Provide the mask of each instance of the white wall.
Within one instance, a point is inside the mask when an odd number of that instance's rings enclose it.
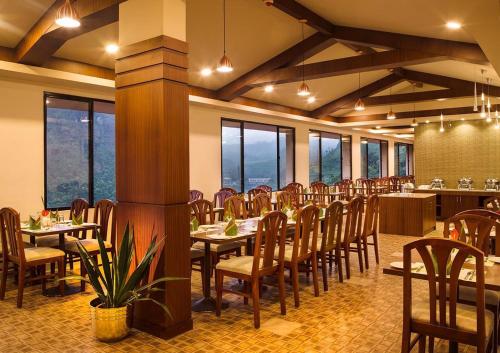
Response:
[[[0,77],[0,207],[11,206],[21,212],[23,218],[42,209],[41,197],[44,193],[43,91],[80,96],[114,100],[114,89],[102,86],[67,82],[58,83],[52,80],[30,79],[23,77]],[[220,188],[221,170],[220,121],[222,117],[287,126],[295,128],[296,138],[295,162],[296,181],[309,185],[308,134],[310,128],[325,131],[352,134],[352,161],[353,179],[360,176],[360,136],[375,137],[375,135],[363,134],[322,125],[286,118],[265,116],[261,114],[234,110],[190,102],[190,182],[191,188],[202,190],[208,199]],[[393,174],[394,165],[393,148],[393,141],[389,138],[389,174]]]

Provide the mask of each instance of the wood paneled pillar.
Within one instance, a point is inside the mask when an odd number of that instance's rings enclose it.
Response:
[[[150,242],[153,229],[160,237],[167,235],[154,278],[166,276],[185,277],[184,281],[168,282],[165,292],[160,292],[155,298],[169,307],[173,320],[158,306],[150,302],[141,302],[135,307],[134,327],[166,339],[192,328],[190,286],[190,249],[188,204],[189,186],[189,147],[187,61],[188,46],[186,42],[163,34],[135,42],[122,40],[122,27],[128,23],[120,23],[120,44],[125,43],[116,62],[116,178],[118,207],[118,231],[120,236],[127,222],[134,224],[139,256],[143,254]],[[121,5],[127,5],[124,19],[130,18],[143,23],[154,20],[143,9],[149,5],[162,6],[162,13],[168,12],[169,3],[176,2],[182,4],[181,0],[155,0],[139,1],[132,0]],[[142,12],[131,13],[138,4]],[[122,22],[122,7],[119,14]],[[155,19],[162,20],[161,14]],[[163,29],[161,22],[157,28]]]

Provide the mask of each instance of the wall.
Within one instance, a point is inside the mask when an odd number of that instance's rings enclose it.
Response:
[[[475,188],[482,188],[486,178],[500,178],[500,130],[493,127],[493,123],[487,123],[483,120],[453,122],[451,128],[445,125],[445,132],[439,133],[439,123],[420,125],[416,130],[414,146],[415,152],[415,172],[417,184],[428,184],[433,178],[438,177],[444,179],[447,187],[456,187],[458,179],[462,177],[472,177]]]

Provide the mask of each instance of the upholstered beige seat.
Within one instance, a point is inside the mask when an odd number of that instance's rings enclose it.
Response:
[[[26,261],[29,262],[41,260],[46,259],[50,259],[57,258],[63,256],[64,256],[64,252],[60,250],[46,247],[34,247],[30,248],[24,249],[25,257]]]
[[[457,303],[456,310],[457,311],[456,315],[457,329],[459,330],[471,332],[475,333],[477,330],[477,310],[475,306]],[[429,300],[415,300],[412,306],[412,319],[419,322],[425,323],[429,323],[430,316],[429,311]],[[492,332],[494,324],[494,315],[490,310],[485,310],[485,327],[486,337],[489,338]],[[439,319],[439,302],[436,305],[436,315]],[[449,320],[449,313],[447,310],[447,323]]]
[[[254,258],[253,256],[241,256],[239,257],[234,257],[227,260],[222,260],[216,265],[216,269],[230,272],[239,273],[247,275],[252,275],[252,269]],[[260,264],[259,269],[262,269],[263,262],[261,257],[260,259]],[[278,262],[273,260],[273,266],[278,266]]]
[[[98,241],[97,239],[84,239],[79,241],[82,246],[89,252],[99,251],[99,246]],[[78,252],[77,240],[72,242],[66,244],[66,250],[73,252]],[[107,250],[112,248],[112,244],[106,241],[105,240],[104,244]]]
[[[239,248],[241,248],[241,244],[238,242],[233,242],[235,243],[217,244],[211,244],[210,246],[211,252],[214,252],[218,253],[227,251],[231,250],[235,250]],[[205,245],[204,242],[195,242],[192,247],[196,249],[204,250]]]
[[[204,251],[200,249],[192,248],[191,249],[191,257],[192,261],[194,259],[203,258],[204,256]]]
[[[36,241],[37,246],[42,247],[58,247],[59,245],[59,235],[49,235],[51,236],[39,237]],[[65,235],[65,244],[67,244],[71,242],[74,242],[78,240],[76,237]]]
[[[286,244],[285,246],[284,257],[284,261],[287,262],[291,262],[292,258],[293,248],[293,244]],[[275,252],[275,259],[277,259],[279,254],[279,249],[276,249]]]
[[[470,287],[460,286],[459,293],[459,299],[463,301],[474,302],[476,301],[476,292],[475,288]],[[485,304],[490,305],[498,306],[500,302],[500,293],[496,291],[489,290],[485,290]]]

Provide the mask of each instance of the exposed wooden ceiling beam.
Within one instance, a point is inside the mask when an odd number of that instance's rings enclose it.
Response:
[[[436,90],[420,92],[396,94],[380,96],[368,97],[363,99],[365,106],[380,106],[392,104],[397,104],[417,102],[428,101],[439,99],[457,98],[470,96],[474,93],[472,91],[460,89],[444,89],[442,90]]]
[[[359,54],[371,54],[376,53],[376,50],[368,46],[363,46],[351,43],[343,42],[342,44]]]
[[[38,66],[43,65],[66,41],[104,26],[118,21],[119,3],[126,0],[76,0],[73,5],[79,14],[81,22],[81,26],[77,28],[64,28],[58,26],[54,23],[57,11],[64,1],[57,0],[35,24],[16,47],[16,60],[21,63]]]
[[[455,107],[451,108],[435,109],[415,111],[395,112],[396,119],[409,119],[416,118],[433,117],[438,116],[442,113],[446,116],[471,114],[478,113],[473,111],[473,106],[468,106],[466,107]],[[381,114],[377,114],[357,116],[350,116],[333,118],[330,120],[340,123],[365,122],[380,120],[386,120],[387,114],[382,112]],[[500,105],[492,105],[492,110],[495,110],[500,107]]]
[[[356,100],[360,98],[364,98],[381,91],[398,83],[404,79],[401,76],[395,73],[391,74],[358,89],[352,92],[330,102],[312,111],[310,115],[313,118],[317,118],[328,115],[346,107],[353,107]]]
[[[250,84],[263,75],[268,73],[275,69],[289,66],[293,66],[299,63],[304,59],[308,59],[318,53],[337,42],[329,36],[322,33],[316,33],[304,40],[293,46],[231,82],[218,90],[217,94],[219,99],[229,101],[247,92],[253,88]]]
[[[335,25],[315,13],[304,6],[293,0],[274,0],[269,3],[278,9],[299,20],[303,19],[307,20],[308,25],[323,33],[331,35],[340,42],[366,46],[390,49],[405,49],[426,52],[438,56],[446,56],[458,60],[480,64],[487,64],[488,60],[480,47],[476,44],[417,36],[355,28]]]
[[[303,75],[305,80],[316,79],[362,72],[386,69],[394,69],[403,66],[409,66],[447,59],[444,57],[438,56],[411,50],[392,50],[370,54],[338,59],[315,63],[307,64],[303,66],[297,66],[278,69],[264,75],[253,82],[253,85],[278,84],[302,81]]]

